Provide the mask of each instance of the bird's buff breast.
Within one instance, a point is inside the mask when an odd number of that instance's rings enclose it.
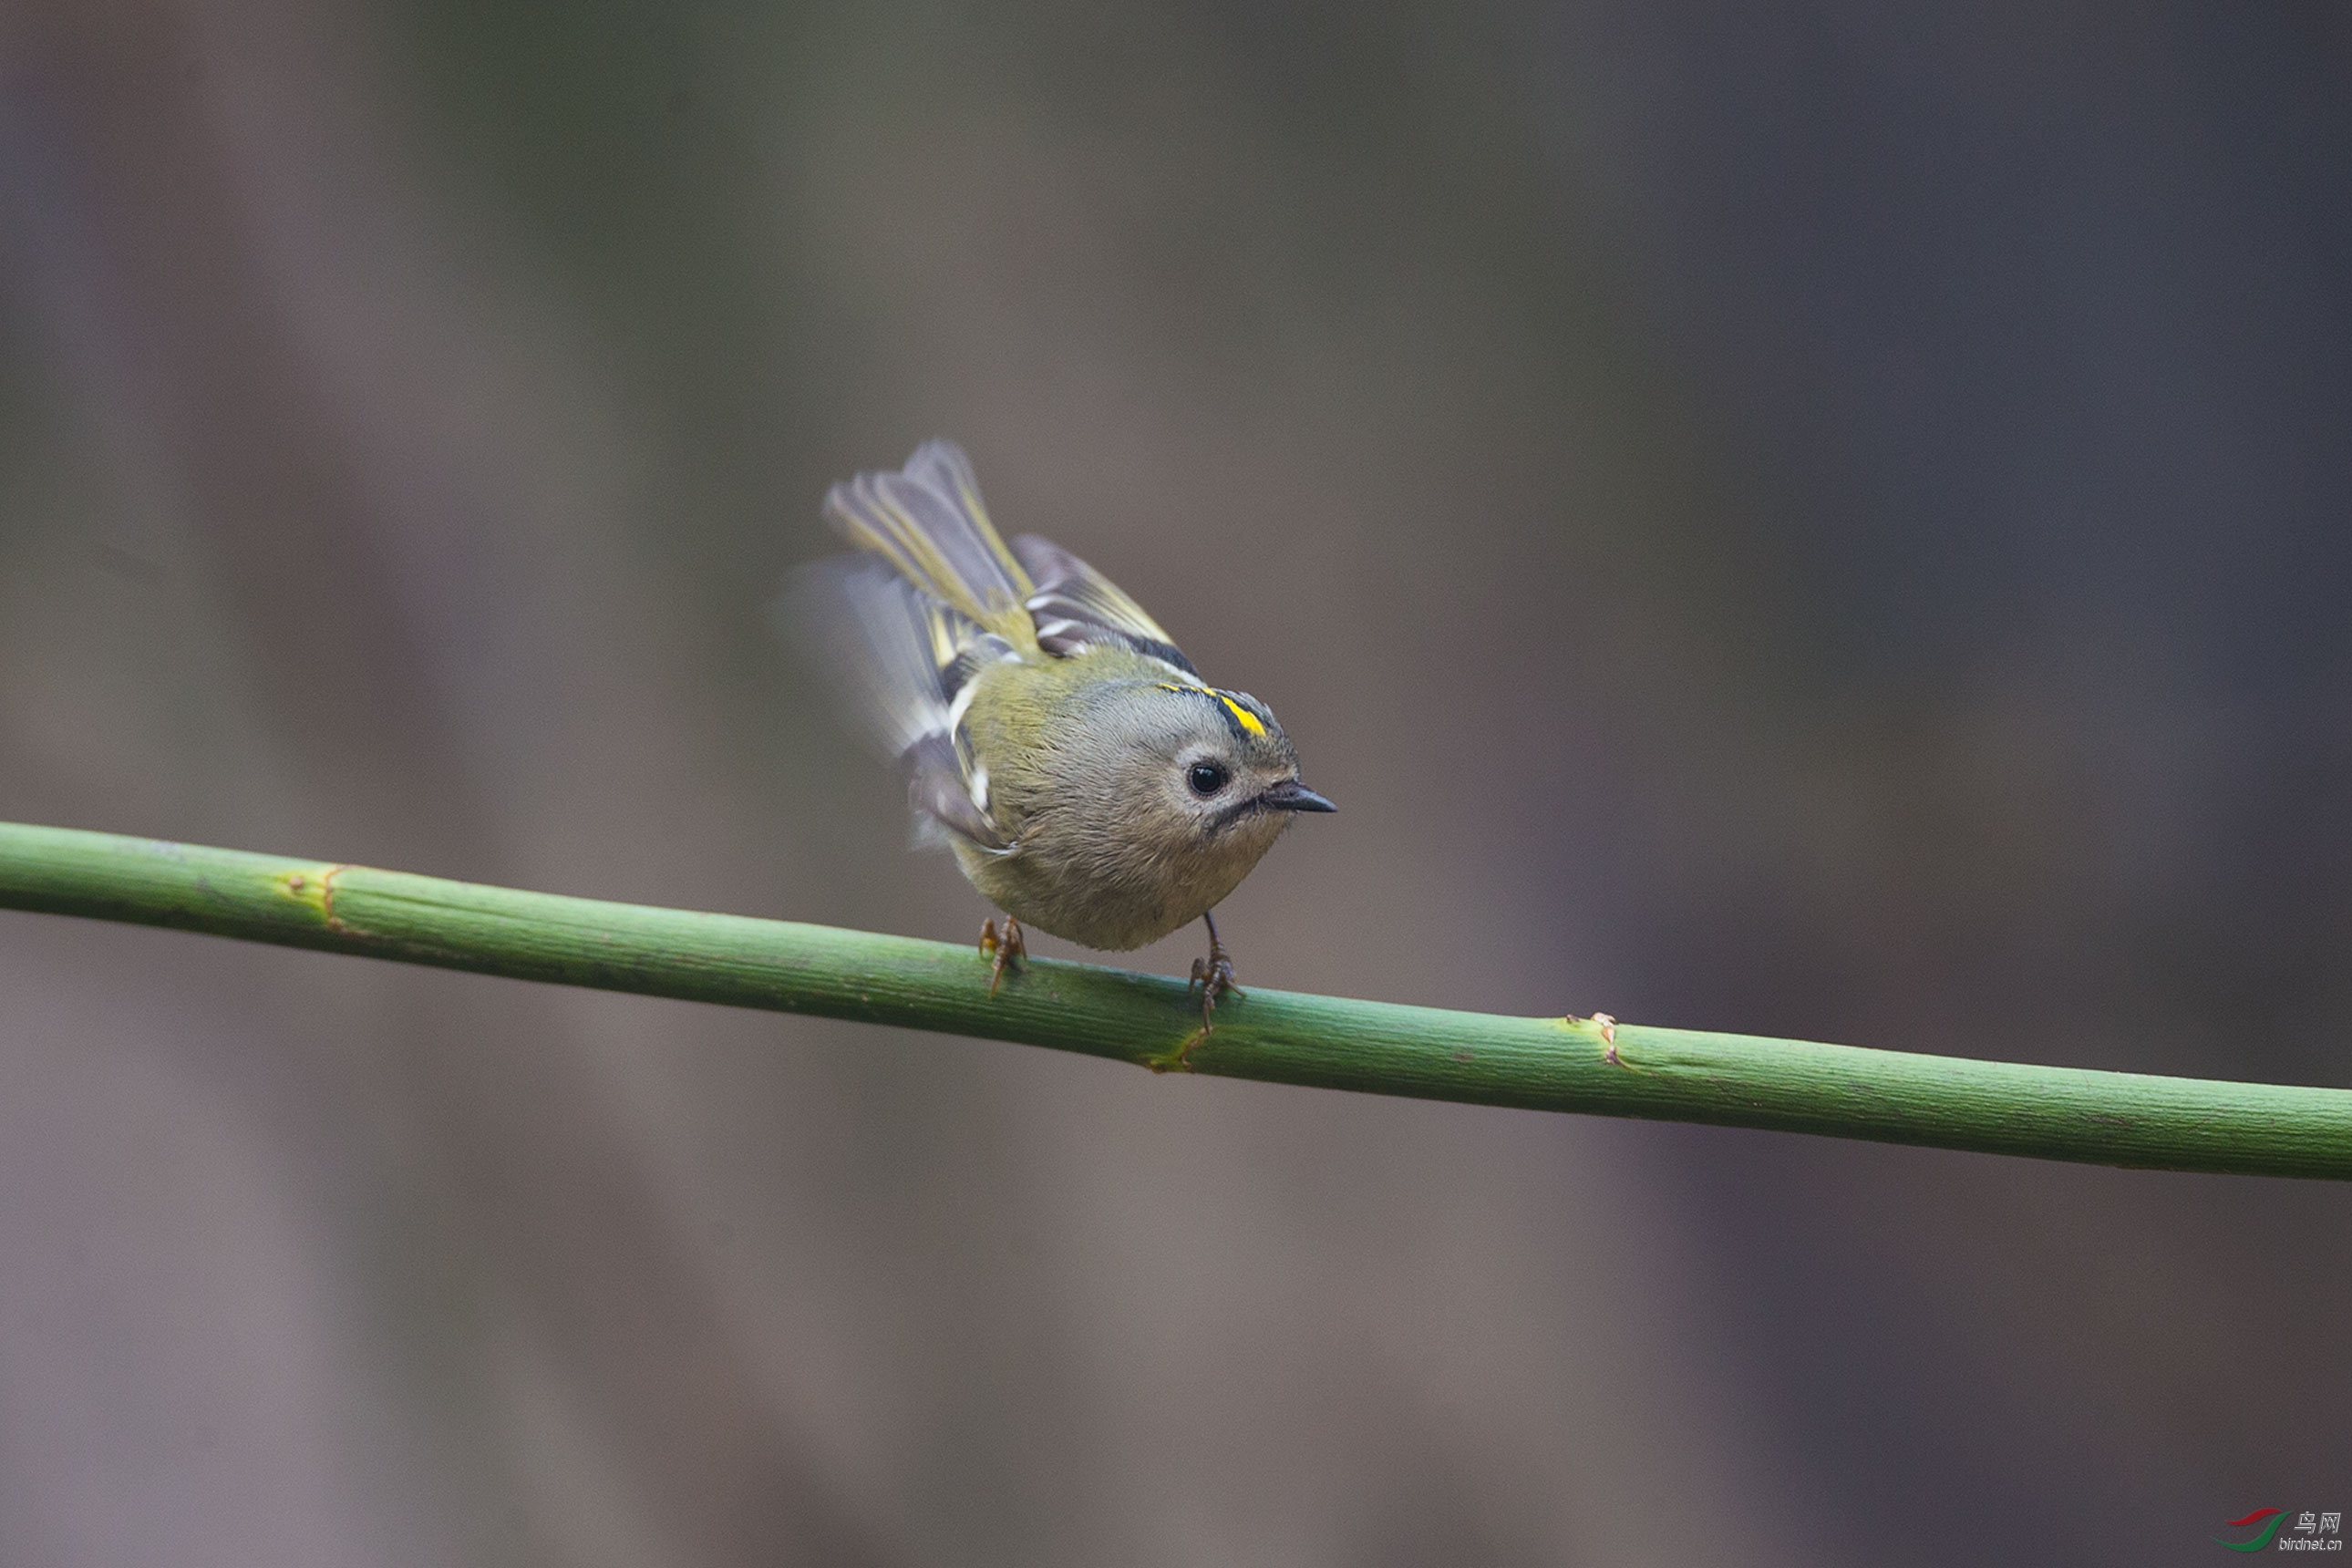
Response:
[[[1099,951],[1128,951],[1157,940],[1207,913],[1248,874],[1288,822],[1286,816],[1269,816],[1239,822],[1206,843],[1154,855],[1122,845],[1107,853],[1089,845],[1062,841],[1047,824],[1032,824],[1032,830],[1010,855],[993,856],[965,843],[954,847],[966,878],[992,903],[1027,926]]]

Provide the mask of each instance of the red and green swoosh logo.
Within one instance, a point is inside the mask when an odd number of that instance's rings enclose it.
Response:
[[[2260,1523],[2263,1527],[2254,1537],[2243,1542],[2228,1542],[2217,1537],[2212,1539],[2232,1551],[2246,1552],[2260,1551],[2268,1546],[2286,1514],[2284,1509],[2258,1509],[2237,1521],[2226,1521],[2229,1528],[2242,1529]]]

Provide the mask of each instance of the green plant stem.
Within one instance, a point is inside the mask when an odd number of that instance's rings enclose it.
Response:
[[[0,824],[0,907],[140,923],[543,982],[887,1024],[1072,1050],[1153,1068],[1434,1100],[1750,1127],[2123,1166],[2345,1179],[2352,1176],[2352,1090],[2251,1084],[1985,1061],[1567,1018],[1527,1019],[1252,988],[1218,1006],[1213,1033],[1201,1035],[1198,1000],[1172,978],[1044,959],[1032,960],[990,995],[988,966],[971,947],[812,925],[548,895],[372,868],[51,827]],[[2021,1021],[1989,1009],[1987,1031],[2011,1036]]]

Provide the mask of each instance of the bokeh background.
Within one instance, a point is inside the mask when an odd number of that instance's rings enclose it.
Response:
[[[999,519],[1061,539],[1137,594],[1213,676],[1271,701],[1342,815],[1301,823],[1225,909],[1245,981],[1451,1005],[1636,1020],[2152,1071],[2352,1084],[2352,24],[2341,5],[1021,5],[23,0],[0,10],[0,815],[570,890],[961,939],[985,912],[945,860],[908,854],[898,794],[762,618],[785,572],[823,552],[822,489],[943,433],[969,446]],[[14,1564],[1355,1564],[2204,1563],[2226,1518],[2352,1502],[2347,1194],[2319,1184],[2131,1173],[1736,1131],[1619,1123],[1172,1079],[1017,1047],[562,991],[26,915],[0,915],[0,1560]],[[1191,933],[1139,960],[1181,973]]]

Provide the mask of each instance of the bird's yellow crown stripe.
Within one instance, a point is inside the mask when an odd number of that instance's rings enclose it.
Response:
[[[1168,682],[1156,683],[1159,689],[1179,694],[1209,696],[1222,704],[1245,732],[1263,737],[1268,733],[1264,721],[1231,694],[1216,689]]]

